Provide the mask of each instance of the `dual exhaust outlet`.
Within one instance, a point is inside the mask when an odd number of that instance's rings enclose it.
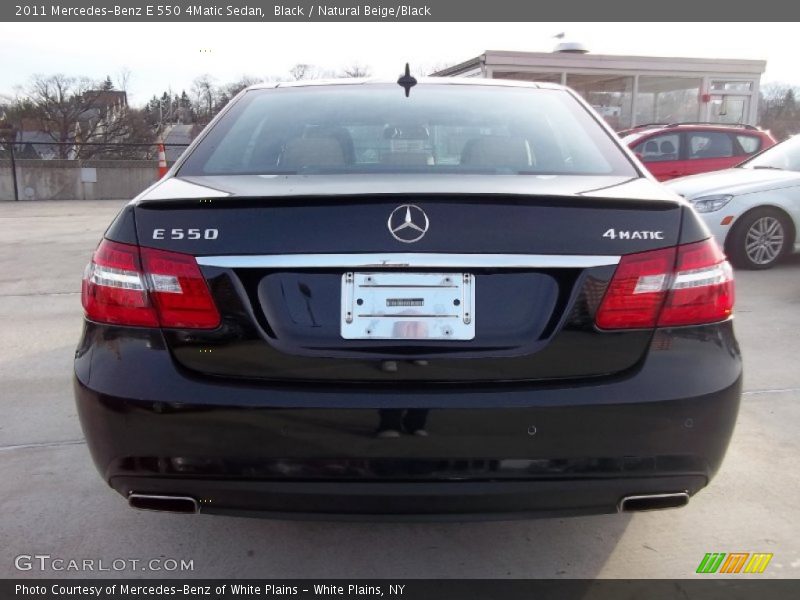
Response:
[[[199,502],[194,498],[189,496],[169,495],[158,495],[131,493],[128,497],[129,506],[141,510],[189,514],[196,514],[200,512]],[[678,492],[674,493],[668,493],[624,496],[618,504],[618,512],[638,512],[682,507],[687,505],[689,501],[689,496],[687,492]]]

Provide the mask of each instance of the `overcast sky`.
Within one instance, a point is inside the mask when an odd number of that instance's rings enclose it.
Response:
[[[4,63],[0,72],[0,94],[13,95],[16,86],[27,83],[32,75],[59,73],[101,79],[110,74],[113,80],[124,67],[132,73],[129,83],[130,103],[141,106],[152,95],[171,87],[173,92],[190,91],[192,79],[207,72],[219,83],[231,82],[244,74],[259,77],[283,75],[296,63],[310,63],[333,71],[356,61],[370,66],[377,76],[397,76],[406,61],[418,66],[450,65],[471,58],[487,50],[551,51],[557,41],[552,36],[565,31],[568,39],[583,41],[593,53],[757,59],[767,60],[767,71],[762,81],[800,84],[798,60],[798,24],[673,23],[209,23],[60,23],[1,23],[0,28],[0,53]]]

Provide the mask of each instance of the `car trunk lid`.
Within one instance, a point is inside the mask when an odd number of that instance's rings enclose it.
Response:
[[[621,255],[678,245],[683,208],[679,202],[574,196],[499,194],[386,194],[362,195],[203,199],[140,202],[134,209],[140,245],[196,256],[221,316],[221,327],[208,331],[169,329],[164,332],[176,361],[195,372],[221,377],[303,381],[356,381],[392,383],[554,380],[609,376],[635,367],[647,351],[653,328],[602,332],[595,325],[595,315]],[[379,298],[382,305],[395,301],[394,309],[418,310],[402,303],[425,298],[415,282],[457,280],[454,300],[470,303],[472,333],[445,338],[442,334],[420,338],[417,325],[396,333],[347,335],[345,303],[359,300],[356,288],[348,289],[348,277],[364,283],[368,277],[395,286]],[[392,215],[400,209],[398,224],[404,223],[407,206],[425,232],[411,244],[393,235]],[[464,309],[449,305],[453,318],[464,320]]]

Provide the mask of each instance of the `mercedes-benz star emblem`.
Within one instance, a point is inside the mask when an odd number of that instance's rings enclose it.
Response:
[[[389,230],[394,238],[403,243],[412,243],[421,239],[425,234],[429,227],[429,220],[425,212],[417,206],[412,204],[405,204],[396,208],[389,216],[388,225]]]

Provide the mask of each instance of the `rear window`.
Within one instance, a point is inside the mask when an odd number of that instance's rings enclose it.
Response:
[[[745,168],[758,168],[800,171],[800,135],[796,135],[783,142],[773,146],[764,151],[760,154],[739,165]]]
[[[448,85],[422,83],[411,89],[409,98],[398,85],[340,85],[250,90],[230,109],[198,145],[181,168],[178,175],[384,173],[407,172],[444,173],[637,175],[629,160],[587,110],[565,90]]]
[[[752,154],[756,152],[760,149],[761,145],[761,140],[758,136],[742,135],[737,135],[736,138],[742,150],[746,154]]]

